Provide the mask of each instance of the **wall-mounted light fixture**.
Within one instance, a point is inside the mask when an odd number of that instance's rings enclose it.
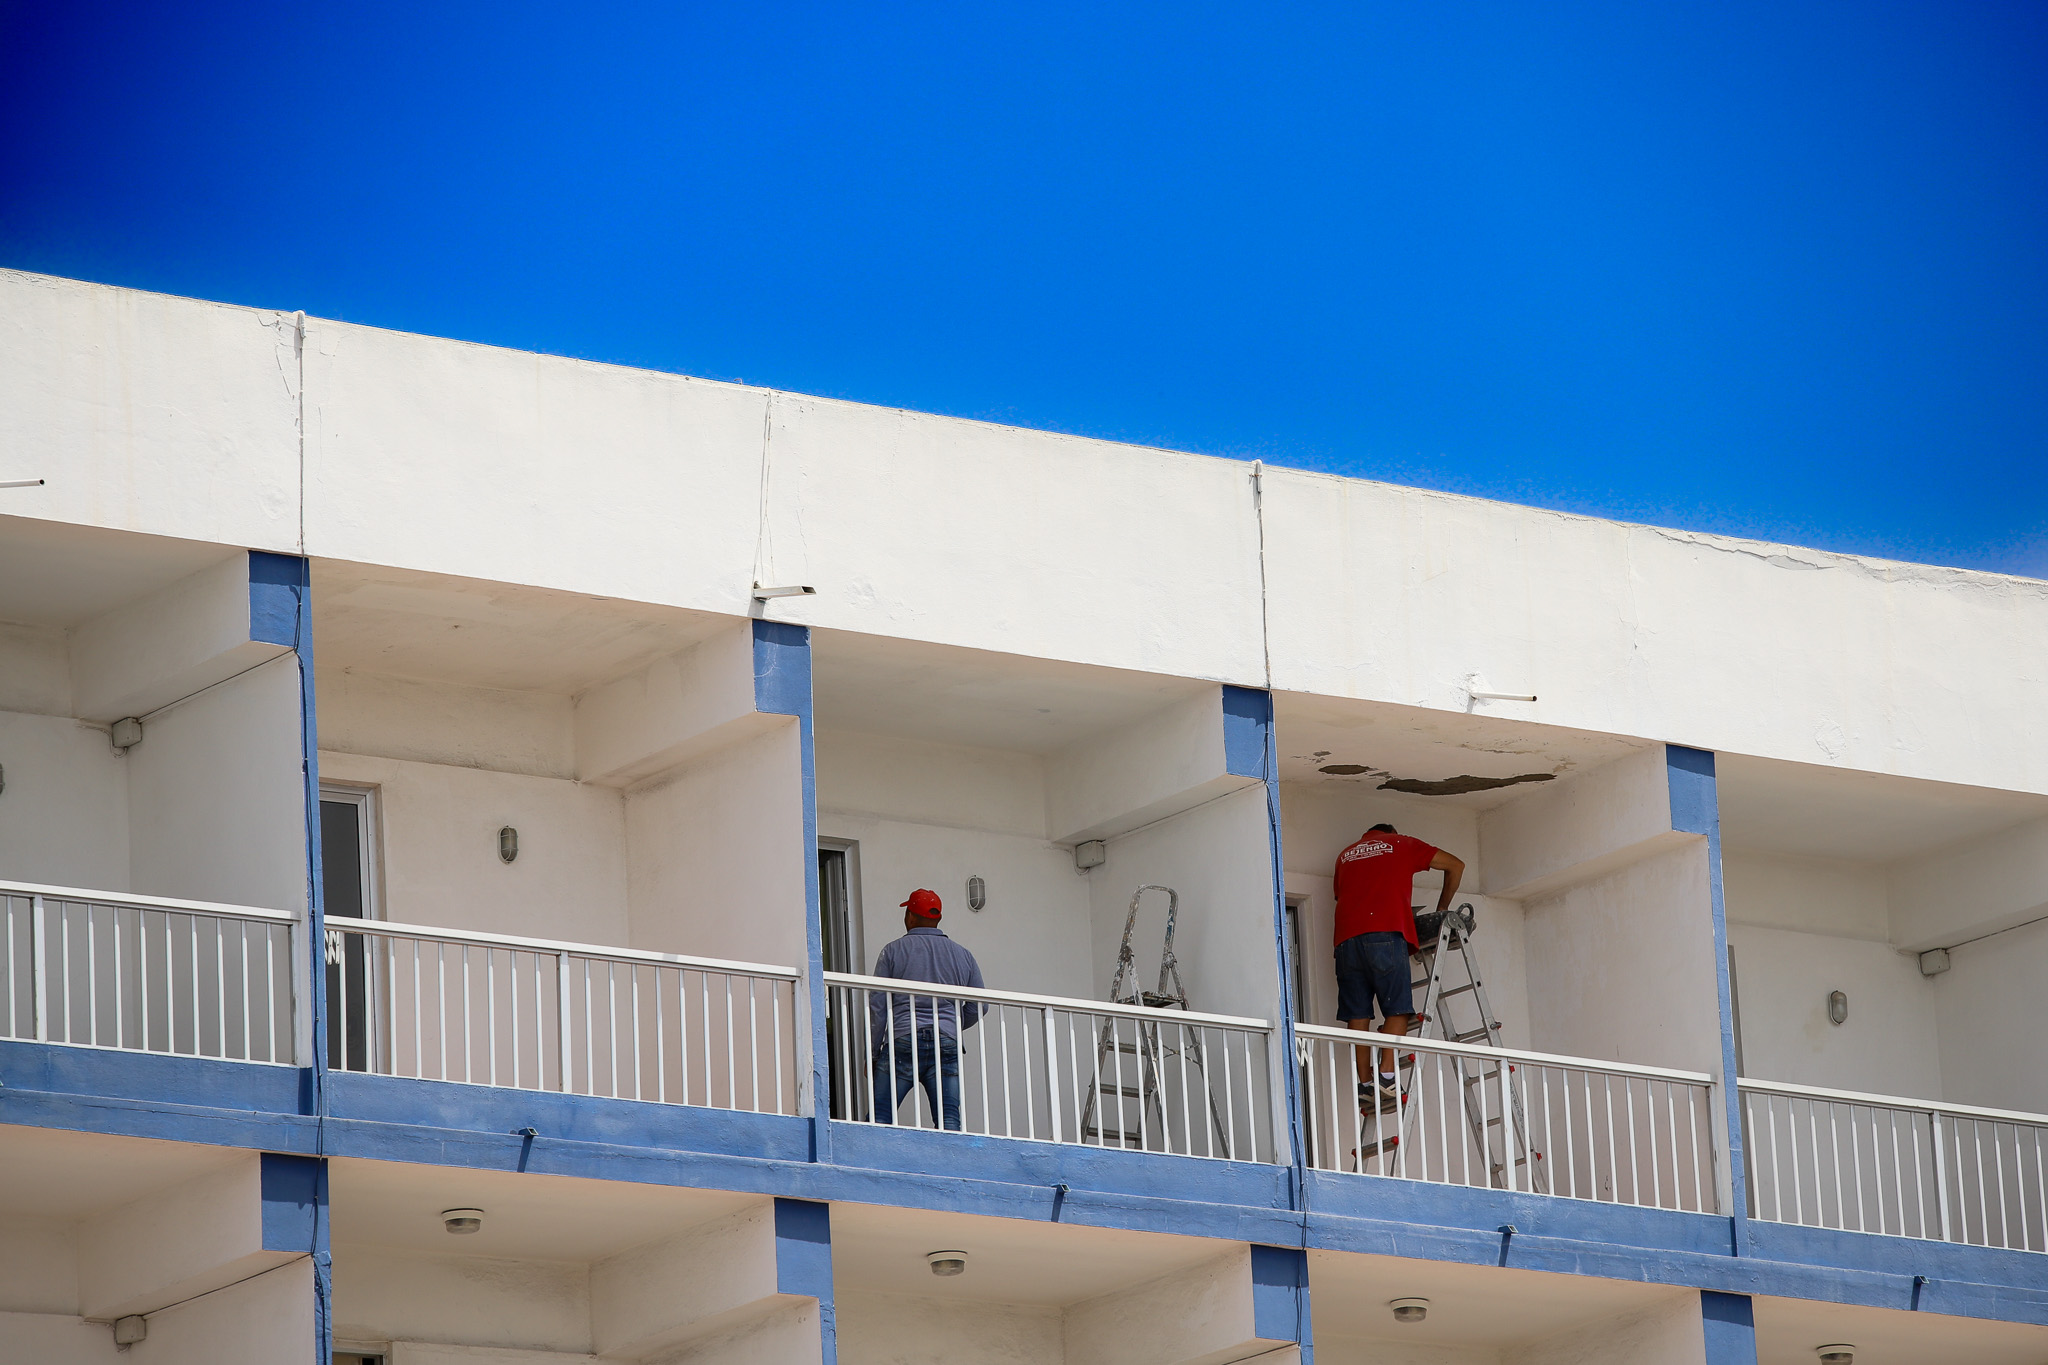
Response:
[[[479,1232],[485,1211],[477,1208],[452,1208],[442,1210],[440,1214],[447,1232],[456,1235],[470,1235]]]
[[[1836,989],[1829,994],[1827,1007],[1830,1023],[1839,1026],[1845,1022],[1848,1014],[1848,999],[1845,992]]]
[[[519,852],[518,830],[508,825],[501,828],[498,833],[498,853],[502,862],[509,864],[515,861]]]
[[[941,1250],[927,1253],[926,1258],[932,1273],[939,1277],[953,1277],[964,1273],[968,1253],[960,1250]]]
[[[1815,1347],[1817,1358],[1822,1365],[1853,1365],[1855,1348],[1853,1344],[1835,1343]]]
[[[141,742],[144,733],[141,720],[134,717],[127,717],[115,721],[110,729],[110,737],[113,748],[124,752]]]
[[[1414,1297],[1403,1297],[1390,1301],[1389,1305],[1396,1321],[1405,1324],[1419,1323],[1425,1320],[1428,1310],[1429,1302],[1426,1298]]]
[[[1919,956],[1919,966],[1921,974],[1925,977],[1932,977],[1948,971],[1952,966],[1947,948],[1937,948],[1922,952]]]
[[[986,882],[979,874],[968,877],[966,891],[969,909],[979,912],[986,907]]]
[[[0,480],[0,488],[15,488],[43,486],[46,481],[42,478],[26,479]]]
[[[752,590],[752,597],[756,600],[767,600],[777,598],[808,595],[815,595],[816,591],[815,587],[808,585],[794,585],[771,587],[764,587],[757,583]]]
[[[1075,845],[1075,862],[1077,870],[1085,872],[1106,863],[1106,843],[1100,840],[1090,840]]]
[[[116,1319],[112,1325],[114,1342],[119,1347],[126,1347],[147,1340],[147,1319],[140,1315],[130,1315]]]

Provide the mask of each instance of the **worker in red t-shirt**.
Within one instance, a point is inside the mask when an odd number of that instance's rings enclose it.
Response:
[[[1338,1017],[1352,1030],[1371,1031],[1377,1002],[1386,1034],[1407,1035],[1414,1017],[1409,957],[1418,945],[1411,895],[1413,876],[1427,869],[1445,873],[1437,909],[1446,911],[1461,882],[1464,865],[1459,858],[1382,823],[1340,852],[1335,867],[1335,962],[1339,996]],[[1373,1075],[1373,1047],[1357,1048],[1361,1100],[1399,1095],[1394,1050],[1382,1049],[1376,1089],[1365,1077]]]

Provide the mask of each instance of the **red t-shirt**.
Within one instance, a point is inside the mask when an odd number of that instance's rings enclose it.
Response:
[[[1398,833],[1376,832],[1367,834],[1341,852],[1335,864],[1335,942],[1339,944],[1357,935],[1369,932],[1400,932],[1414,946],[1418,941],[1411,901],[1413,875],[1427,869],[1439,850],[1423,841]]]

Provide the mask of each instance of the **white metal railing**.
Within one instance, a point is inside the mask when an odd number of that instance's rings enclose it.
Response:
[[[1704,1074],[1509,1049],[1296,1024],[1309,1164],[1314,1168],[1691,1211],[1716,1212],[1719,1202],[1712,1120],[1712,1078]],[[1359,1096],[1361,1043],[1394,1046],[1400,1058],[1404,1098],[1384,1102]]]
[[[972,1134],[1250,1161],[1273,1161],[1268,1021],[984,989],[979,990],[827,972],[833,1117],[856,1122],[954,1129]],[[945,1114],[948,1088],[957,1090],[957,1117]],[[940,1112],[935,1114],[928,1086],[938,1082]]]
[[[1745,1079],[1740,1083],[1751,1217],[1764,1220],[2023,1250],[2048,1251],[2048,1116]]]
[[[296,1062],[293,943],[297,916],[272,910],[19,883],[0,883],[0,971],[4,971],[5,1001],[0,1017],[0,1037],[82,1046],[287,1065]]]
[[[799,1113],[795,969],[387,922],[329,919],[327,936],[329,1066],[395,1076],[783,1114]]]

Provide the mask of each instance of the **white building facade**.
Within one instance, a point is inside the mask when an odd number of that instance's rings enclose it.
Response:
[[[0,624],[0,1360],[521,1365],[619,1361],[1189,1365],[1247,1360],[1466,1365],[1808,1362],[2048,1362],[2048,739],[2048,583],[1685,533],[12,273],[1,277]],[[1334,1013],[1332,861],[1378,821],[1459,855],[1487,1008],[1478,1040],[1413,1039],[1401,1102],[1359,1105],[1355,1048]],[[870,970],[913,888],[933,888],[988,988],[937,992],[938,1010],[980,1013],[957,1043],[958,1132],[916,1088],[892,1111],[883,1052],[934,1048],[929,1031],[895,1029]],[[1155,991],[1168,903],[1186,1008],[1108,1001],[1127,919],[1142,988]]]

